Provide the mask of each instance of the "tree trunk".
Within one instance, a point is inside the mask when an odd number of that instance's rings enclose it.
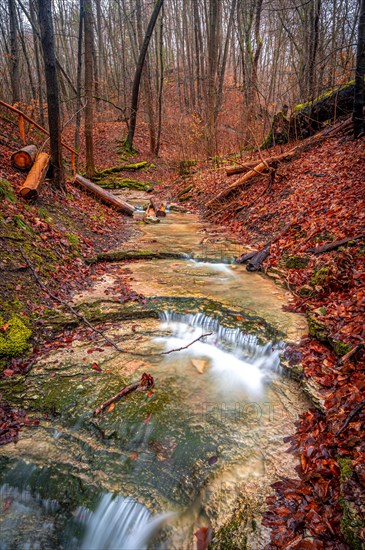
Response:
[[[120,210],[130,216],[132,216],[134,211],[134,207],[123,201],[111,193],[103,189],[99,186],[78,174],[77,173],[74,181],[89,191],[103,202]]]
[[[33,199],[37,198],[38,194],[38,189],[43,181],[46,175],[49,165],[50,157],[47,153],[43,152],[38,155],[38,156],[25,181],[19,192],[22,197],[26,199]]]
[[[363,112],[365,96],[365,84],[364,80],[365,72],[365,0],[361,0],[361,4],[359,17],[357,50],[356,63],[355,88],[354,99],[353,114],[354,136],[359,137],[364,131],[364,116]]]
[[[132,94],[130,122],[129,130],[127,140],[127,145],[131,151],[133,148],[133,143],[136,125],[138,107],[138,103],[140,84],[143,68],[149,44],[157,19],[161,8],[163,4],[163,0],[157,0],[147,28],[143,43],[141,48],[134,78]]]
[[[84,13],[84,0],[80,0],[79,28],[78,43],[77,68],[77,82],[76,89],[77,87],[76,110],[75,135],[75,147],[76,151],[79,151],[80,139],[81,109],[81,103],[82,61],[82,53],[83,35]]]
[[[85,93],[86,97],[85,118],[85,135],[86,157],[86,173],[89,178],[93,177],[95,173],[93,142],[94,109],[93,102],[93,48],[92,44],[93,40],[92,19],[92,4],[91,0],[84,0],[84,24],[85,46]]]
[[[52,6],[51,0],[38,0],[38,13],[45,71],[47,94],[48,119],[50,140],[51,162],[53,174],[53,182],[55,187],[63,190],[64,184],[64,177],[62,159],[61,130],[59,94],[55,50],[53,25],[51,8]]]
[[[16,4],[15,0],[8,0],[9,19],[10,35],[10,75],[12,94],[12,100],[13,104],[20,102],[20,84],[19,61],[18,43],[17,36],[17,23]]]

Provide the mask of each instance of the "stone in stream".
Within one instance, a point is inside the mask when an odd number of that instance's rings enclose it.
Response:
[[[145,221],[145,223],[153,224],[160,223],[160,219],[154,216],[147,216],[144,221]]]
[[[191,359],[191,363],[195,368],[199,374],[204,374],[208,366],[208,361],[206,360]]]

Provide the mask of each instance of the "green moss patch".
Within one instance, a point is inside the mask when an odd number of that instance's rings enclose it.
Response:
[[[135,189],[144,191],[148,191],[152,190],[153,186],[147,182],[141,181],[136,180],[128,178],[108,178],[98,182],[98,185],[103,188],[108,189],[118,189],[120,188]]]
[[[3,318],[0,316],[0,357],[4,357],[9,358],[16,357],[21,355],[29,350],[29,345],[28,341],[32,333],[31,329],[27,327],[20,316],[13,314],[11,318],[5,323]]]
[[[303,269],[307,266],[309,262],[309,258],[305,256],[294,255],[294,256],[289,257],[285,262],[285,266],[289,269]]]

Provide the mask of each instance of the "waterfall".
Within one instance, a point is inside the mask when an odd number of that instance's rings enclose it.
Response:
[[[167,513],[153,517],[144,505],[135,502],[133,499],[120,496],[115,497],[109,493],[103,496],[97,508],[93,513],[83,508],[79,508],[77,515],[78,519],[86,524],[86,533],[80,549],[85,550],[146,550],[150,540],[158,531],[162,526],[166,519],[173,514]]]
[[[217,386],[228,394],[234,389],[241,389],[259,397],[263,391],[265,381],[276,373],[280,372],[280,346],[274,349],[272,344],[260,345],[257,336],[245,333],[237,328],[224,327],[218,321],[202,313],[194,314],[182,314],[171,311],[166,311],[161,314],[162,330],[169,330],[171,334],[156,340],[165,343],[165,350],[178,349],[187,345],[205,333],[213,333],[201,339],[184,350],[171,355],[175,357],[182,354],[186,357],[199,357],[208,360],[210,364],[209,375],[215,378]]]

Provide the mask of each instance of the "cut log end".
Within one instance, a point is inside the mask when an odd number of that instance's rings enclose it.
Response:
[[[17,151],[13,153],[11,159],[13,166],[23,171],[27,171],[32,167],[36,158],[37,152],[37,147],[34,145],[28,145]]]

